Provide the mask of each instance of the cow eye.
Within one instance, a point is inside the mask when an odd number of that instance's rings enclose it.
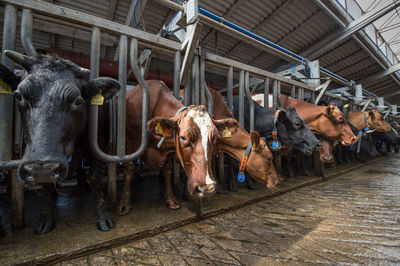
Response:
[[[84,101],[81,97],[77,97],[74,102],[75,107],[76,106],[79,106],[84,103]]]
[[[179,136],[180,143],[181,142],[184,146],[185,147],[186,147],[190,145],[190,143],[186,137],[184,136]]]
[[[15,99],[19,102],[21,102],[23,100],[22,95],[18,92],[14,92]]]

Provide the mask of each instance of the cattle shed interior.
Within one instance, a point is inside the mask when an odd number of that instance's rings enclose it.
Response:
[[[302,1],[286,0],[259,1],[255,0],[232,0],[226,1],[212,0],[200,0],[198,6],[251,32],[311,61],[318,58],[320,66],[354,84],[362,84],[363,88],[372,94],[363,93],[367,96],[384,97],[388,104],[398,105],[400,101],[399,50],[399,38],[398,29],[400,21],[398,7],[377,19],[373,19],[383,8],[398,2],[389,0],[382,1],[332,0],[306,0]],[[156,35],[168,24],[177,12],[161,4],[162,1],[148,0],[102,0],[92,1],[68,0],[53,0],[47,2],[134,27]],[[202,52],[209,52],[272,72],[288,69],[295,63],[277,54],[236,36],[220,27],[216,27],[200,20],[202,25],[198,43]],[[91,29],[83,25],[55,19],[39,14],[33,13],[33,44],[36,49],[47,49],[65,57],[72,58],[80,63],[86,60],[83,58],[90,55],[90,37]],[[164,80],[172,87],[170,75],[173,71],[173,55],[154,50],[147,78]],[[108,61],[111,69],[106,69],[104,73],[117,73],[117,64],[110,64],[117,59],[118,36],[106,33],[102,38],[101,49],[101,59]],[[217,88],[226,88],[226,70],[210,66],[206,70],[206,79],[210,86]],[[336,41],[362,23],[364,26],[340,41]],[[18,37],[15,50],[23,52],[22,45]],[[336,88],[346,85],[334,81],[329,87]],[[327,47],[325,42],[335,42]],[[169,38],[177,40],[172,33]],[[0,19],[4,17],[2,7]],[[179,5],[180,1],[171,1]],[[18,26],[17,35],[21,34]],[[337,36],[333,41],[331,36]],[[21,12],[19,12],[19,26]]]

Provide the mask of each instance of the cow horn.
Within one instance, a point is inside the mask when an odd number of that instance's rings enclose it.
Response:
[[[27,56],[24,55],[14,51],[9,50],[5,50],[4,52],[7,57],[8,57],[16,63],[22,66],[27,70],[29,71],[32,64]]]

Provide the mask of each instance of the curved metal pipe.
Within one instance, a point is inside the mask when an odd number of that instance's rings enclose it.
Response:
[[[0,162],[0,169],[17,169],[22,162],[22,160],[10,160],[12,161],[4,162]]]
[[[21,24],[21,39],[22,45],[26,53],[30,56],[36,56],[37,54],[32,42],[32,33],[33,17],[30,9],[23,9],[22,13]]]
[[[149,95],[147,86],[141,73],[138,65],[137,56],[137,40],[133,39],[131,42],[130,56],[132,69],[135,76],[142,88],[143,97],[142,116],[142,140],[139,149],[134,153],[127,155],[110,155],[102,152],[98,144],[98,105],[90,105],[89,110],[89,141],[90,149],[97,159],[107,162],[114,163],[125,162],[133,160],[140,156],[144,151],[147,145],[147,124],[149,113]],[[100,41],[100,30],[95,27],[92,33],[91,69],[91,79],[98,77],[99,69]],[[122,121],[118,121],[119,124]]]
[[[246,96],[247,97],[250,109],[250,132],[254,131],[254,125],[255,115],[254,102],[252,99],[249,87],[249,72],[247,71],[245,71],[244,84],[244,89]]]

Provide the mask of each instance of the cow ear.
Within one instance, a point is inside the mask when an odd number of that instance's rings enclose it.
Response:
[[[252,146],[253,148],[257,148],[259,146],[260,142],[260,136],[258,132],[256,131],[252,131],[251,134],[251,138]]]
[[[118,92],[121,87],[118,81],[112,78],[105,77],[102,77],[91,80],[89,83],[84,94],[85,97],[89,98],[89,99],[98,94],[101,93],[105,100],[107,100],[114,96]]]
[[[214,123],[219,133],[219,136],[226,137],[230,136],[235,133],[236,133],[240,125],[238,121],[234,119],[230,118],[226,118],[226,119],[213,120]]]
[[[176,121],[172,119],[163,117],[155,117],[148,121],[147,125],[147,129],[148,133],[154,136],[159,135],[157,136],[164,137],[173,137],[174,133],[174,131],[176,131],[178,126]]]
[[[6,84],[1,84],[1,86],[4,90],[5,89],[11,90],[10,93],[16,90],[19,83],[20,83],[21,79],[21,78],[16,75],[5,66],[2,64],[0,64],[0,79],[1,79],[0,83],[4,83]]]
[[[375,109],[371,110],[368,112],[368,115],[372,118],[374,118],[374,114],[375,116],[374,111]]]

